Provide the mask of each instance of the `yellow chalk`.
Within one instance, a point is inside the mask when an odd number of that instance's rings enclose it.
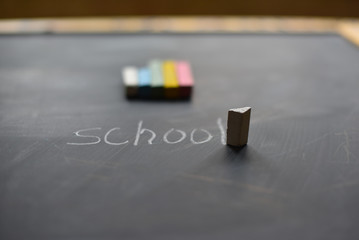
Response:
[[[175,65],[176,65],[174,61],[164,61],[163,64],[163,75],[164,81],[165,97],[171,99],[178,98],[179,94],[179,85],[178,80],[176,74],[176,69]]]

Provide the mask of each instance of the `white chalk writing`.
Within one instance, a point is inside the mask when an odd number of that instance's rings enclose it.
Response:
[[[94,134],[95,131],[103,130],[99,126],[94,128],[83,129],[73,132],[76,137],[80,137],[82,140],[71,142],[67,142],[68,145],[78,145],[78,146],[99,144],[102,139],[100,134]],[[138,146],[140,142],[147,141],[147,145],[152,145],[156,139],[156,135],[155,131],[147,128],[143,127],[144,123],[143,120],[140,120],[137,125],[137,129],[133,143],[134,146]],[[189,140],[192,144],[196,145],[201,144],[208,142],[212,140],[214,136],[218,136],[218,134],[214,134],[202,128],[198,129],[194,127],[189,134]],[[131,142],[129,140],[121,138],[120,127],[114,127],[106,132],[103,138],[103,142],[106,144],[116,146],[129,144]],[[172,128],[164,133],[163,137],[163,141],[168,144],[175,144],[183,142],[187,138],[187,134],[185,131],[178,129]],[[224,129],[221,118],[217,118],[217,125],[220,135],[220,143],[224,145],[226,144],[226,138]],[[119,136],[120,141],[109,140],[111,134],[113,140],[113,135]],[[85,136],[84,132],[91,132],[91,135],[87,133]]]
[[[98,140],[93,142],[77,143],[68,143],[66,144],[73,145],[92,145],[97,144],[101,142],[101,138],[97,136],[89,135],[82,135],[78,133],[82,132],[96,130],[101,130],[101,128],[97,127],[99,128],[91,128],[79,130],[73,133],[77,136],[83,138],[95,138]]]
[[[210,141],[213,137],[207,130],[201,129],[200,130],[204,132],[208,135],[207,139],[200,141],[195,141],[194,138],[194,134],[197,130],[198,129],[193,129],[190,136],[190,139],[193,144],[200,144]]]
[[[116,130],[120,130],[120,128],[114,128],[110,129],[105,135],[104,138],[104,142],[110,145],[122,145],[128,143],[129,141],[127,140],[123,142],[117,143],[112,142],[108,141],[108,137],[110,133]]]
[[[186,133],[184,131],[180,130],[175,130],[176,131],[180,133],[181,134],[181,138],[177,139],[179,140],[173,141],[169,141],[168,139],[168,135],[172,132],[174,131],[173,127],[172,129],[171,129],[164,134],[163,139],[166,143],[173,144],[178,143],[182,141],[186,138]]]

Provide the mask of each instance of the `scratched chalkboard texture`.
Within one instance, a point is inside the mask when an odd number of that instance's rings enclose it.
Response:
[[[8,240],[17,239],[195,239],[359,239],[359,50],[337,35],[142,35],[58,35],[0,36],[0,239]],[[191,101],[129,101],[125,99],[120,70],[127,65],[143,66],[152,58],[165,59],[183,59],[191,62],[196,85]],[[223,145],[228,108],[252,106],[252,114],[248,145],[240,150]]]

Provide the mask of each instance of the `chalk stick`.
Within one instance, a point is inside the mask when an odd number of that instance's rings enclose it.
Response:
[[[251,108],[249,107],[244,107],[242,108],[231,109],[228,111],[227,130],[227,144],[233,146],[240,147],[246,145],[248,140],[249,125],[250,123]]]
[[[151,82],[151,97],[155,99],[160,99],[164,97],[164,84],[163,75],[162,62],[157,60],[153,60],[149,63],[149,67],[151,74],[152,77]]]
[[[181,98],[191,98],[192,88],[194,84],[190,66],[188,62],[183,61],[180,61],[176,62],[176,69],[179,86],[179,94]]]
[[[139,74],[138,80],[139,82],[138,86],[139,88],[138,90],[140,99],[141,98],[150,98],[151,94],[150,88],[151,86],[151,76],[150,72],[148,68],[140,68],[138,75]]]
[[[177,99],[179,96],[179,86],[176,74],[175,63],[174,61],[164,61],[163,66],[164,89],[164,92],[165,98],[170,99]]]
[[[136,68],[134,67],[132,67],[128,66],[130,67],[125,67],[122,72],[123,81],[125,89],[125,94],[127,98],[134,98],[138,96],[138,72]]]

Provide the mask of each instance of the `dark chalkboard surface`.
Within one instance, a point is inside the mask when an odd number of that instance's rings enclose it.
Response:
[[[167,35],[56,35],[0,36],[0,239],[263,239],[358,239],[359,203],[359,50],[337,35]],[[151,58],[171,58],[191,61],[196,84],[192,100],[175,102],[155,101],[129,101],[125,99],[121,79],[121,69],[127,65],[143,66]],[[252,106],[252,114],[248,145],[240,150],[223,145],[228,108]]]

